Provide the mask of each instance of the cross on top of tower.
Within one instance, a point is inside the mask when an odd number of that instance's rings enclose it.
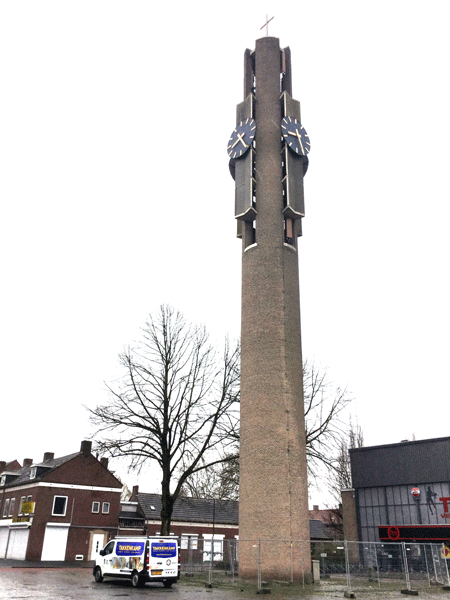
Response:
[[[275,17],[270,17],[272,18],[268,19],[268,15],[266,15],[266,21],[260,29],[260,30],[266,27],[266,36],[268,36],[268,25],[274,18]]]

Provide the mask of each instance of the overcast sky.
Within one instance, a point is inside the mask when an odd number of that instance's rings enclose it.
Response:
[[[259,31],[267,15],[275,17],[268,30],[292,51],[293,97],[301,101],[302,121],[311,139],[310,167],[305,180],[306,216],[299,245],[303,355],[325,368],[336,385],[347,386],[355,398],[352,410],[363,429],[366,446],[450,435],[447,420],[450,334],[449,233],[450,96],[448,79],[450,6],[447,0],[416,0],[259,2],[229,1],[225,3],[92,0],[4,1],[0,3],[1,379],[2,410],[0,460],[40,459],[47,450],[61,456],[78,450],[80,441],[91,433],[83,405],[94,406],[106,399],[105,382],[117,377],[117,354],[138,336],[147,314],[166,301],[182,311],[188,320],[203,323],[220,343],[226,334],[236,338],[240,332],[241,242],[235,237],[234,184],[228,172],[227,141],[235,123],[235,107],[243,98],[243,55],[266,30]],[[147,477],[140,480],[141,491],[159,491],[159,482]],[[127,477],[130,488],[137,477]]]

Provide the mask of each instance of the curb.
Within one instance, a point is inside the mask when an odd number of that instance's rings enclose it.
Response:
[[[31,569],[42,568],[71,568],[92,569],[96,562],[94,561],[28,561],[8,559],[0,559],[0,568],[4,567],[15,568],[27,568]]]

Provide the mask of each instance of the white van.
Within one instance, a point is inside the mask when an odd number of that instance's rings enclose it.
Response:
[[[177,537],[162,538],[156,537],[118,537],[108,542],[96,557],[96,564],[93,569],[93,574],[96,582],[101,583],[104,577],[112,577],[129,578],[133,587],[143,586],[147,582],[162,582],[167,589],[179,579],[179,554]]]

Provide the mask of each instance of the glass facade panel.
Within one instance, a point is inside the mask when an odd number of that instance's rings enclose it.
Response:
[[[392,487],[387,487],[386,490],[386,494],[388,506],[392,506],[394,504],[393,489]]]
[[[395,524],[401,524],[403,521],[403,513],[402,508],[400,504],[396,504],[394,507],[394,519]]]
[[[373,514],[374,524],[378,526],[378,525],[382,524],[383,521],[381,517],[381,513],[382,509],[379,508],[381,507],[374,507],[373,510]]]
[[[371,491],[371,505],[374,506],[378,506],[379,503],[378,498],[378,488],[372,488]]]
[[[362,489],[358,491],[358,494],[359,502],[361,506],[365,506],[367,505],[366,498],[366,490],[364,489]]]
[[[412,524],[414,522],[411,517],[411,513],[414,508],[410,505],[406,504],[403,504],[402,509],[402,514],[403,516],[402,523],[406,525]]]
[[[373,528],[369,528],[368,531],[368,541],[372,542],[379,541],[378,534],[378,532]]]
[[[426,504],[422,503],[420,506],[421,520],[423,524],[425,524],[429,523],[429,519],[428,510]]]
[[[360,510],[361,526],[363,527],[367,526],[367,521],[366,510],[368,510],[364,507],[361,507]]]
[[[401,486],[400,489],[401,504],[406,505],[409,503],[410,497],[409,491],[406,486]]]

